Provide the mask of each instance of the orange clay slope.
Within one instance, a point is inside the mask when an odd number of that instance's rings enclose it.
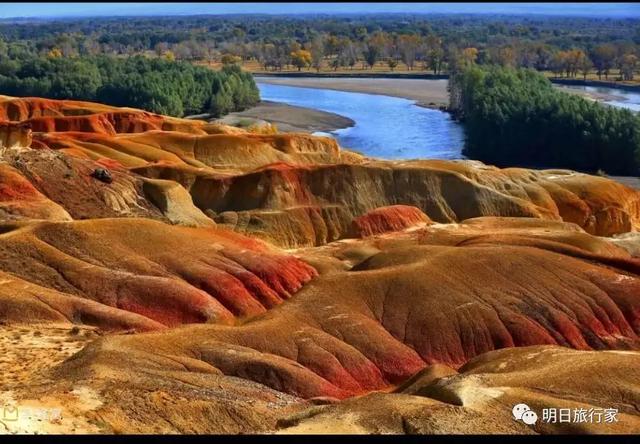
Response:
[[[90,342],[82,351],[38,376],[39,383],[14,389],[22,399],[42,400],[62,408],[73,421],[64,431],[84,421],[101,426],[96,432],[249,433],[278,430],[284,433],[565,433],[569,432],[636,433],[640,420],[637,410],[640,315],[638,296],[640,288],[639,261],[605,239],[593,237],[572,224],[534,219],[480,218],[457,225],[431,225],[422,229],[340,242],[297,252],[322,272],[292,298],[265,313],[232,325],[192,325],[133,335],[110,335]],[[511,408],[523,401],[539,412],[544,408],[618,408],[618,422],[611,424],[536,424],[533,428],[511,419]],[[95,402],[82,404],[82,393],[90,394]]]
[[[196,207],[216,221],[231,228],[286,247],[320,245],[350,235],[353,220],[376,208],[397,205],[414,206],[436,222],[454,222],[481,216],[533,217],[574,222],[592,234],[609,236],[637,229],[640,225],[640,198],[638,192],[610,180],[562,170],[537,171],[514,168],[500,169],[469,161],[416,161],[396,162],[371,160],[339,148],[333,139],[300,134],[263,135],[201,121],[166,117],[128,108],[117,108],[83,102],[6,98],[0,99],[0,108],[7,117],[28,123],[33,129],[33,148],[49,148],[72,156],[127,169],[146,177],[177,182],[188,191]]]
[[[418,230],[302,251],[301,255],[323,272],[289,300],[260,315],[234,326],[216,325],[187,326],[152,334],[107,337],[90,345],[68,366],[90,368],[94,366],[127,369],[157,368],[157,362],[166,362],[161,371],[172,372],[180,367],[167,359],[195,359],[211,371],[252,380],[279,391],[306,398],[325,396],[343,398],[398,385],[429,364],[442,363],[457,369],[476,356],[495,349],[536,345],[559,345],[581,350],[640,350],[640,261],[607,241],[588,235],[574,225],[530,219],[492,220],[479,219],[456,226],[429,226]]]
[[[170,432],[333,431],[428,433],[458,430],[470,432],[558,433],[567,429],[488,425],[487,415],[519,399],[541,406],[546,402],[620,407],[630,431],[637,422],[635,368],[640,351],[640,264],[637,231],[640,226],[640,193],[608,179],[562,170],[499,169],[472,161],[382,161],[342,150],[333,139],[300,134],[256,134],[231,127],[82,102],[0,97],[0,335],[12,328],[31,329],[96,327],[102,336],[62,363],[60,358],[22,385],[0,384],[1,396],[61,406],[67,410],[57,431],[71,431],[82,422],[88,430],[107,432]],[[593,380],[594,368],[610,370],[619,365],[607,388]],[[339,404],[305,411],[313,403]]]
[[[530,217],[573,222],[592,234],[608,236],[638,229],[640,222],[640,192],[611,180],[568,171],[550,170],[535,171],[515,168],[499,169],[468,161],[422,161],[400,162],[371,160],[363,162],[314,165],[272,164],[243,174],[215,174],[193,169],[178,169],[164,165],[151,165],[134,169],[138,173],[148,176],[178,181],[191,193],[194,204],[221,223],[248,234],[259,236],[279,245],[290,247],[320,245],[347,236],[353,220],[376,208],[398,205],[415,206],[435,222],[448,223],[481,216]]]
[[[80,303],[82,298],[102,304],[102,310],[111,307],[138,315],[136,319],[144,317],[147,325],[172,326],[185,323],[217,322],[233,323],[236,317],[242,318],[262,313],[286,300],[317,273],[313,268],[299,260],[271,250],[261,242],[219,228],[197,229],[174,226],[146,219],[120,218],[57,223],[46,222],[26,224],[4,225],[0,237],[0,269],[17,279],[7,278],[0,290],[0,304],[5,307],[0,313],[19,313],[19,303],[38,308],[33,320],[24,312],[21,317],[11,316],[12,321],[31,322],[50,319],[94,324],[92,315],[86,313],[86,308],[98,305]],[[21,298],[16,298],[11,282],[27,282],[56,291],[37,295],[30,291]],[[102,318],[98,324],[110,330],[122,325],[120,321],[111,326]]]
[[[620,352],[579,352],[555,346],[535,346],[489,352],[471,361],[458,372],[446,366],[436,365],[428,367],[393,393],[373,393],[322,408],[312,407],[279,420],[279,433],[292,434],[336,433],[353,434],[511,434],[520,435],[549,434],[636,434],[640,428],[640,417],[634,406],[639,401],[640,375],[640,353]],[[538,421],[532,426],[513,419],[512,408],[522,402],[538,414]],[[556,421],[543,421],[544,408],[556,413]],[[573,420],[576,411],[585,415],[586,420]],[[616,411],[616,415],[605,420],[604,412]],[[571,421],[566,421],[566,411],[571,413]],[[558,412],[563,412],[563,421],[558,420]]]

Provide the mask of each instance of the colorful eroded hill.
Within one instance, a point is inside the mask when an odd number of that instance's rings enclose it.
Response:
[[[340,149],[334,139],[303,134],[258,134],[227,126],[90,103],[0,96],[0,346],[7,357],[0,368],[14,375],[0,385],[0,401],[64,408],[64,419],[50,425],[24,421],[6,426],[10,432],[35,428],[41,432],[211,432],[486,433],[557,433],[571,431],[563,425],[526,425],[510,418],[511,405],[519,400],[539,409],[546,405],[618,408],[621,420],[610,427],[583,425],[579,432],[639,432],[640,368],[640,193],[615,181],[564,170],[500,169],[472,161],[383,161]],[[18,351],[29,334],[33,345],[24,353],[39,364],[25,367]],[[59,338],[60,328],[74,338],[72,347]],[[606,380],[594,378],[597,371],[608,372]]]

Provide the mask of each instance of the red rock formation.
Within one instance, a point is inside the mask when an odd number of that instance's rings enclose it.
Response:
[[[192,132],[162,131],[150,131],[127,134],[115,128],[97,129],[95,134],[72,131],[57,133],[36,134],[35,138],[53,149],[67,150],[71,148],[78,148],[91,157],[104,156],[119,160],[128,167],[140,167],[157,160],[165,160],[175,164],[186,164],[203,168],[226,169],[236,171],[251,170],[269,164],[281,162],[298,163],[332,163],[340,160],[339,148],[334,140],[329,138],[314,138],[308,135],[297,135],[221,134],[208,135],[197,131],[199,127],[192,125]],[[117,138],[113,136],[114,132],[120,132]]]
[[[113,107],[96,103],[74,101],[68,100],[55,100],[31,97],[21,98],[17,98],[5,96],[0,96],[0,120],[19,121],[24,121],[32,118],[43,117],[53,117],[69,115],[87,115],[117,109]]]
[[[32,135],[31,126],[27,123],[13,123],[0,120],[0,154],[4,149],[13,148],[30,148],[32,141]]]
[[[559,170],[536,171],[514,168],[500,170],[476,162],[425,161],[397,162],[368,161],[341,151],[332,139],[297,134],[275,135],[250,134],[237,129],[227,131],[205,122],[164,117],[137,110],[115,108],[81,102],[43,102],[38,99],[5,99],[5,108],[19,104],[24,110],[14,114],[31,117],[39,132],[35,134],[37,145],[59,150],[67,154],[96,160],[104,164],[114,161],[123,166],[151,178],[177,181],[191,193],[195,205],[215,219],[235,229],[287,247],[319,245],[350,235],[351,221],[376,208],[397,205],[415,206],[436,222],[455,222],[479,216],[532,217],[573,222],[591,233],[605,236],[627,232],[640,227],[640,193],[610,180]],[[54,117],[35,117],[44,112]]]
[[[93,171],[105,164],[62,154],[51,150],[29,150],[18,154],[10,159],[16,171],[22,175],[22,180],[28,183],[47,198],[62,207],[75,219],[111,217],[143,217],[166,220],[161,212],[146,196],[143,189],[143,180],[124,169],[118,169],[114,163],[108,167],[114,180],[111,184],[104,183],[92,177]],[[5,187],[12,188],[11,182],[0,179]]]
[[[403,205],[395,205],[375,209],[353,220],[350,235],[354,237],[366,237],[391,231],[399,231],[418,224],[431,222],[429,218],[421,211],[415,207]]]
[[[24,121],[30,124],[34,131],[39,132],[80,132],[100,134],[113,135],[120,133],[135,133],[162,129],[164,120],[163,117],[147,113],[137,112],[126,112],[119,111],[81,116],[71,116],[37,117]]]
[[[27,325],[32,323],[41,324],[53,323],[58,324],[67,324],[71,322],[81,324],[98,326],[105,331],[115,331],[132,330],[143,331],[164,329],[165,325],[127,310],[105,305],[88,299],[34,284],[7,273],[0,272],[0,313],[5,324]]]
[[[237,220],[259,220],[265,222],[234,227],[246,233],[263,237],[277,244],[288,247],[317,245],[316,241],[330,242],[346,235],[353,219],[375,208],[399,204],[418,207],[435,222],[456,222],[479,216],[530,217],[574,222],[593,234],[608,236],[640,227],[640,193],[614,181],[576,173],[552,171],[533,171],[518,169],[501,169],[457,162],[437,161],[390,162],[373,161],[362,164],[308,165],[269,165],[245,174],[218,174],[194,169],[174,171],[168,164],[135,169],[144,175],[179,181],[191,192],[196,207],[218,214],[235,212]],[[318,233],[336,233],[335,237],[323,238]],[[309,213],[321,215],[310,219]]]
[[[6,164],[0,163],[0,221],[27,219],[64,220],[71,220],[70,215],[61,207],[50,200],[36,189],[33,185],[14,168]]]
[[[105,306],[127,311],[164,325],[173,325],[197,322],[232,322],[235,317],[255,316],[279,304],[297,291],[316,274],[314,269],[295,258],[271,252],[260,242],[220,229],[191,229],[171,226],[145,219],[98,219],[91,221],[62,224],[41,223],[5,233],[0,240],[0,269],[30,283],[70,295],[95,301]]]

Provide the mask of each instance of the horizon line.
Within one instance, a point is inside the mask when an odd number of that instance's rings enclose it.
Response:
[[[604,15],[588,12],[579,13],[575,12],[558,13],[540,12],[487,12],[479,11],[471,12],[467,11],[461,12],[419,12],[377,11],[375,12],[298,12],[279,13],[271,12],[247,13],[239,12],[217,13],[171,13],[167,14],[157,13],[98,15],[93,14],[81,15],[56,15],[0,17],[0,21],[21,20],[45,20],[94,19],[133,18],[144,18],[159,17],[163,18],[180,17],[209,17],[232,16],[265,16],[276,17],[305,16],[368,16],[387,15],[436,16],[485,16],[490,15],[494,16],[521,17],[535,16],[540,17],[568,18],[572,17],[608,19],[640,19],[640,11],[635,15],[614,14]]]

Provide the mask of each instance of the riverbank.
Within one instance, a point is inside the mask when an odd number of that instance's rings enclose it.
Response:
[[[350,77],[308,77],[254,76],[256,82],[277,85],[292,86],[321,89],[390,96],[403,98],[416,101],[416,104],[424,107],[440,109],[445,108],[448,104],[447,79],[439,79],[394,78]]]
[[[258,105],[242,112],[233,112],[217,121],[234,126],[241,126],[246,127],[267,122],[276,125],[279,132],[329,132],[339,129],[353,126],[355,122],[351,119],[337,114],[314,109],[290,105],[282,103],[267,101],[261,101]]]
[[[557,85],[576,86],[585,86],[605,88],[613,88],[633,92],[640,92],[640,85],[629,82],[587,79],[588,80],[578,79],[571,79],[552,77],[548,77],[551,82]]]
[[[382,95],[403,98],[416,101],[419,106],[436,109],[445,110],[448,105],[447,79],[405,77],[399,74],[392,77],[337,76],[333,77],[303,73],[307,75],[293,76],[274,75],[270,76],[254,76],[256,81],[268,84],[311,88]],[[564,92],[577,95],[600,102],[615,101],[625,101],[624,96],[594,91],[586,91],[571,88],[577,86],[590,86],[613,87],[605,82],[575,80],[570,82],[551,80],[555,87]],[[619,89],[626,91],[637,91],[639,89],[627,86]]]
[[[558,89],[564,92],[581,96],[585,98],[600,102],[615,101],[624,101],[625,99],[623,96],[619,95],[598,92],[596,91],[588,91],[577,89],[572,88],[573,85],[555,84],[554,86]]]
[[[383,79],[363,79],[293,78],[281,77],[265,81],[261,78],[257,79],[262,84],[273,88],[292,87],[290,97],[283,91],[275,91],[270,97],[267,92],[266,98],[280,100],[298,105],[294,106],[271,102],[266,108],[257,107],[243,113],[234,113],[274,121],[295,121],[298,131],[318,131],[329,132],[339,127],[341,115],[345,114],[350,122],[357,121],[359,127],[336,136],[344,147],[364,152],[373,157],[396,158],[397,155],[415,157],[413,153],[409,154],[405,150],[407,146],[431,146],[427,154],[418,154],[417,157],[452,158],[437,149],[452,136],[449,132],[433,122],[418,124],[421,120],[416,116],[407,114],[413,107],[396,109],[392,94],[416,100],[425,89],[433,92],[434,86],[440,88],[440,93],[446,98],[446,83],[435,84],[430,80],[424,80],[431,88],[413,83],[413,89],[406,86],[409,80],[396,80],[394,90],[388,82],[377,81]],[[572,94],[591,95],[593,100],[619,100],[623,97],[602,93],[571,90],[566,87],[556,86]],[[354,92],[364,92],[375,95],[368,98],[327,97],[328,91],[321,90],[334,90],[338,94]],[[640,180],[636,177],[610,177],[614,180],[636,189],[640,189]],[[429,127],[428,133],[410,135],[419,129]],[[387,140],[389,133],[388,128],[395,128],[392,132],[394,140]],[[313,121],[321,118],[328,113],[329,121]],[[305,88],[316,88],[320,90],[317,95]],[[335,113],[313,110],[316,106]],[[278,125],[283,131],[287,131],[287,126]],[[402,126],[407,122],[414,122],[409,127]],[[382,94],[379,98],[373,97],[377,94]],[[437,143],[429,143],[435,138]]]

